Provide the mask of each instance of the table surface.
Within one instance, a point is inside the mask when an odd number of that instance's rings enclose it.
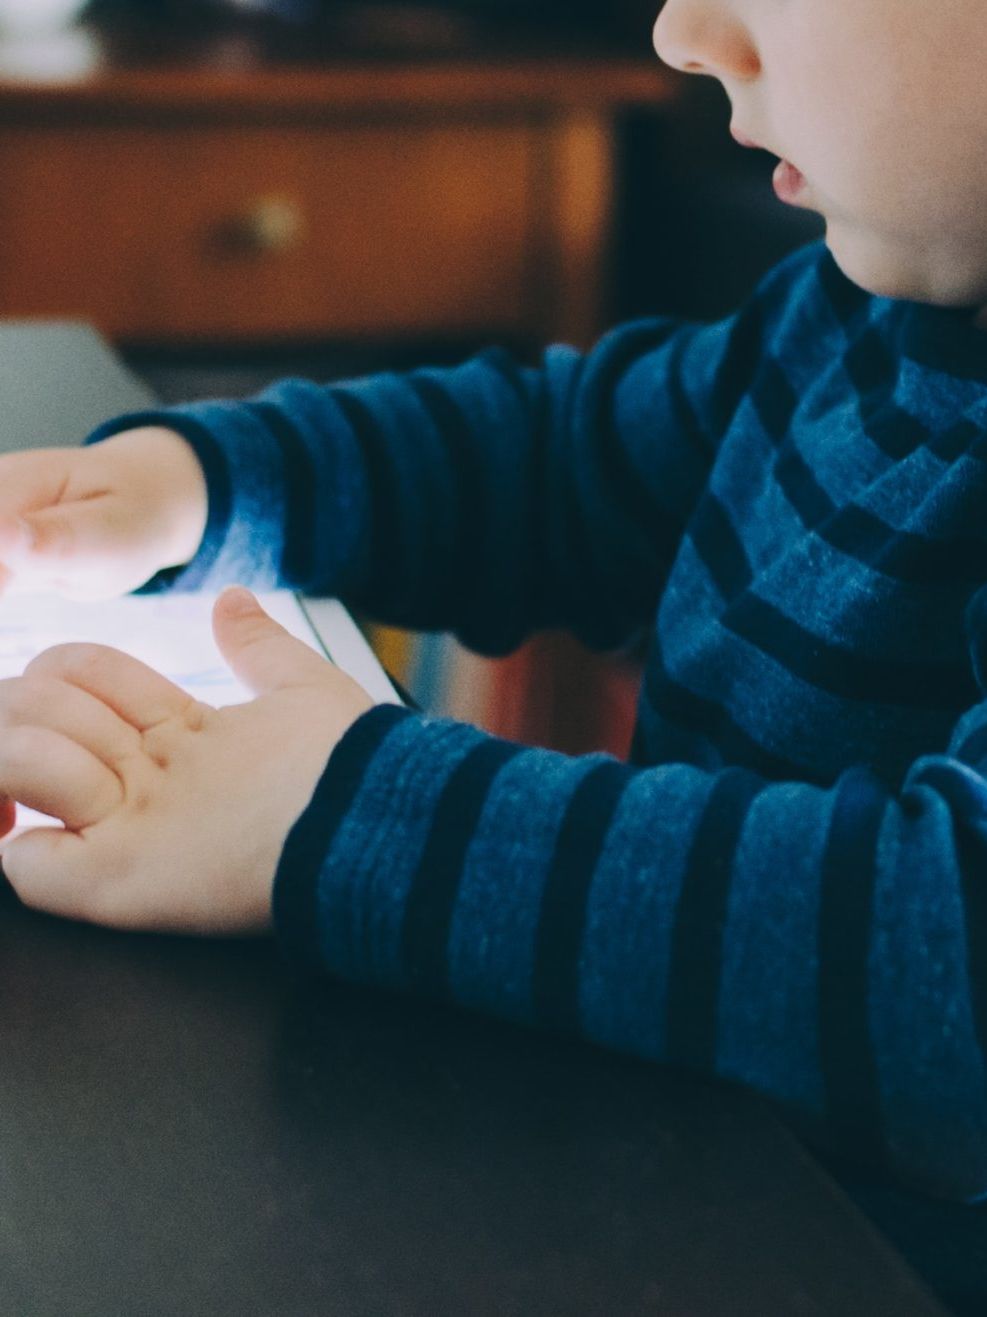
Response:
[[[764,1105],[750,1096],[578,1044],[416,1001],[294,975],[268,941],[215,941],[118,934],[26,912],[8,892],[0,900],[0,1305],[20,1317],[93,1317],[354,1315],[673,1314],[706,1317],[776,1314],[910,1315],[943,1313],[906,1265]],[[144,394],[82,329],[0,326],[0,362],[22,361],[18,387],[36,399],[35,434],[66,429],[65,399],[50,387],[59,353],[103,356],[100,401],[105,414],[142,402]],[[0,372],[0,415],[14,415],[11,374]],[[97,418],[80,414],[77,438]]]

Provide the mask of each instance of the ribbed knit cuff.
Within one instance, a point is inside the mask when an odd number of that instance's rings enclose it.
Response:
[[[228,533],[233,507],[232,486],[228,462],[220,446],[207,429],[193,419],[162,410],[149,410],[116,417],[100,426],[85,439],[84,445],[94,444],[131,429],[152,426],[160,426],[176,431],[189,443],[198,458],[206,481],[208,506],[206,528],[195,557],[184,566],[166,569],[156,574],[134,593],[158,593],[165,590],[190,591],[200,590],[217,560]]]
[[[143,587],[141,592],[216,590],[232,582],[263,590],[279,586],[286,514],[284,457],[279,444],[273,442],[268,428],[246,406],[206,402],[132,413],[113,418],[92,432],[84,442],[91,445],[128,430],[146,426],[160,426],[179,433],[190,445],[201,463],[207,486],[208,516],[204,538],[194,559],[183,567],[160,573]]]
[[[415,715],[408,708],[381,704],[366,712],[349,728],[334,749],[310,801],[288,835],[276,873],[273,892],[272,916],[275,934],[287,959],[298,968],[314,971],[325,968],[320,948],[318,906],[320,876],[323,864],[376,751],[394,727]]]

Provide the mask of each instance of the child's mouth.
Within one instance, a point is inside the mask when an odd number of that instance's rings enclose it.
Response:
[[[788,204],[794,204],[806,187],[806,180],[803,174],[791,163],[783,159],[776,168],[772,179],[775,192],[779,199]]]

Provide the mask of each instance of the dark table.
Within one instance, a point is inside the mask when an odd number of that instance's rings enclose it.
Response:
[[[432,1005],[293,975],[270,943],[124,935],[53,920],[22,909],[8,892],[0,903],[0,1313],[14,1317],[302,1317],[452,1317],[625,1314],[730,1317],[812,1314],[910,1317],[944,1312],[898,1255],[761,1101],[731,1088],[701,1083],[561,1038],[545,1036]],[[85,330],[0,327],[0,421],[3,441],[74,441],[100,416],[142,401],[144,394]],[[76,430],[57,382],[64,353],[87,362]],[[35,398],[28,406],[7,396],[16,387]]]

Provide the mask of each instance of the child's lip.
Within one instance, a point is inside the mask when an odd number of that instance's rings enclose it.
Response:
[[[735,125],[731,124],[730,129],[731,136],[743,147],[758,149],[765,149],[757,142],[738,129]]]
[[[794,164],[782,157],[774,173],[773,182],[775,190],[780,199],[789,204],[797,204],[806,186],[806,178]],[[731,122],[730,129],[731,136],[743,147],[766,150],[775,155],[779,154],[750,137]]]
[[[782,159],[776,168],[773,177],[773,185],[778,198],[788,204],[798,204],[800,198],[806,187],[806,179],[798,168],[786,160]]]

